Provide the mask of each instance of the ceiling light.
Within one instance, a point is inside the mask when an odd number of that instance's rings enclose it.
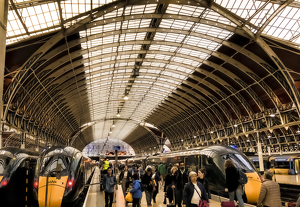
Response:
[[[213,134],[215,132],[212,131],[209,133]]]
[[[113,127],[115,127],[114,123],[112,126]]]
[[[299,130],[298,128],[297,133],[300,134],[300,129]]]
[[[197,136],[194,136],[194,138],[197,138]]]
[[[238,127],[237,123],[236,125],[235,123],[234,127]]]
[[[111,133],[112,133],[112,131],[108,132]]]
[[[181,140],[182,142],[184,141],[182,140]]]
[[[269,135],[268,134],[268,138],[271,138],[273,136]]]
[[[123,97],[124,100],[128,100],[128,96],[127,95]]]
[[[247,140],[247,142],[250,142],[250,140]]]
[[[270,114],[270,117],[275,117],[277,115],[274,114]]]

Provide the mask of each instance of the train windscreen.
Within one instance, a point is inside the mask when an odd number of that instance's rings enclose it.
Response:
[[[3,175],[5,171],[5,170],[8,166],[11,160],[11,158],[9,157],[4,156],[0,156],[0,175]]]
[[[255,169],[253,165],[251,163],[244,155],[240,154],[229,154],[228,156],[235,164],[237,168],[241,169],[247,173],[249,173],[255,171]]]
[[[43,176],[47,176],[48,174],[51,178],[52,177],[56,176],[56,170],[59,163],[61,166],[61,176],[69,175],[68,174],[69,167],[72,159],[73,158],[66,156],[61,156],[55,155],[57,156],[48,156],[43,159],[42,164],[40,171],[40,175]]]

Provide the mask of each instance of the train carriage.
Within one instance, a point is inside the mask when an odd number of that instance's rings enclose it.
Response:
[[[83,201],[82,193],[87,180],[91,176],[94,165],[90,163],[90,159],[84,157],[80,151],[72,147],[58,146],[49,149],[42,153],[38,160],[35,176],[34,189],[35,196],[38,203],[39,207],[43,207],[47,204],[47,207],[74,206],[81,206]]]
[[[33,182],[34,172],[39,154],[40,153],[17,148],[9,147],[0,149],[0,198],[2,206],[8,207],[25,206],[25,205],[30,206],[34,203],[33,194],[31,193],[33,190]]]

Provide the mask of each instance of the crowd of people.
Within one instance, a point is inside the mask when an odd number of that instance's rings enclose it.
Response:
[[[160,189],[161,190],[165,191],[164,204],[172,204],[181,207],[198,207],[200,202],[204,202],[209,203],[209,199],[211,199],[211,195],[209,187],[209,181],[206,177],[206,169],[199,169],[198,172],[190,171],[187,170],[184,162],[180,162],[178,163],[166,165],[162,163],[157,166],[148,166],[144,169],[142,165],[140,166],[135,165],[130,168],[126,165],[120,167],[120,173],[118,177],[118,182],[121,186],[125,197],[128,193],[132,193],[132,199],[133,207],[140,207],[141,200],[144,191],[146,198],[147,206],[152,206],[152,202],[156,204],[156,197]],[[234,201],[235,196],[240,207],[244,207],[244,202],[242,197],[244,192],[244,185],[239,182],[239,171],[232,160],[229,159],[225,161],[225,167],[226,187],[224,190],[228,193],[230,201]],[[273,175],[271,171],[265,171],[263,180],[258,201],[258,205],[262,207],[276,207],[281,205],[280,196],[280,189],[278,184],[271,179]],[[106,207],[112,207],[114,187],[117,183],[117,179],[112,173],[111,167],[106,168],[107,173],[103,179],[103,186],[105,193],[105,199]],[[127,201],[125,205],[129,205]]]

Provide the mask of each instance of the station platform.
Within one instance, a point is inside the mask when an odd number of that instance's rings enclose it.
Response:
[[[296,185],[300,185],[300,177],[299,173],[298,175],[284,175],[276,174],[275,177],[276,177],[276,181],[277,183],[286,184]]]
[[[99,179],[99,175],[100,173],[99,168],[96,168],[91,183],[91,185],[88,191],[83,207],[105,207],[104,192],[100,190]],[[121,190],[116,193],[115,203],[113,203],[113,207],[125,207],[125,201]],[[156,203],[152,203],[152,207],[167,207],[165,206],[167,205],[163,204],[164,196],[162,189],[159,189],[159,192],[157,196],[157,201]],[[219,197],[214,195],[212,195],[212,199],[210,201],[210,207],[219,207],[221,206]],[[147,207],[145,192],[143,195],[141,202],[141,207]],[[244,206],[249,207],[255,207],[255,206],[247,204]],[[229,200],[227,198],[221,198],[221,201]],[[130,204],[129,202],[128,206],[132,206],[131,202]]]

